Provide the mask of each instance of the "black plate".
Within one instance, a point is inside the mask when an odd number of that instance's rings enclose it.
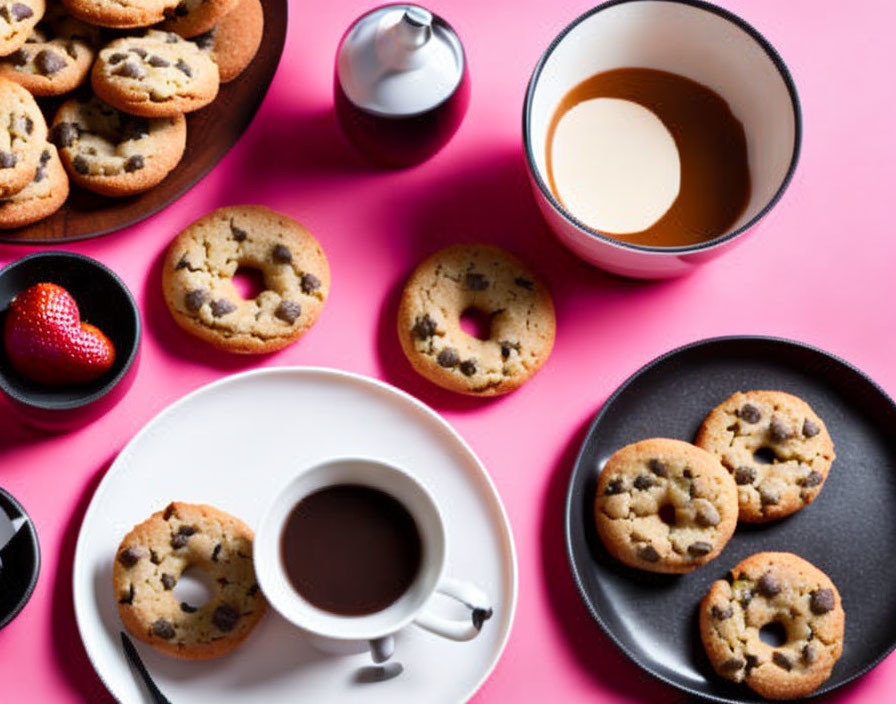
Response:
[[[672,351],[640,369],[609,398],[593,422],[576,461],[567,496],[565,536],[573,575],[588,609],[610,638],[639,666],[669,684],[706,699],[721,702],[761,702],[749,689],[715,676],[701,646],[697,623],[697,606],[711,584],[748,555],[765,550],[795,552],[827,573],[840,590],[846,617],[844,651],[829,680],[814,693],[822,694],[851,681],[879,663],[896,645],[896,520],[896,405],[874,382],[849,364],[818,349],[787,340],[761,337],[731,337],[706,340]],[[805,399],[824,420],[832,436],[837,457],[824,488],[814,503],[784,520],[762,525],[740,525],[720,557],[687,576],[656,575],[627,568],[606,554],[593,525],[592,508],[596,478],[606,459],[621,446],[649,437],[669,437],[692,441],[704,416],[731,393],[754,388],[788,391]]]
[[[5,514],[0,520],[8,520],[27,519],[5,545],[0,545],[0,629],[6,626],[24,607],[30,598],[37,583],[40,565],[40,554],[37,536],[33,524],[18,501],[7,492],[0,487],[0,513]]]

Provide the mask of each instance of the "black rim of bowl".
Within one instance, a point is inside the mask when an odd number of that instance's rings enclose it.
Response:
[[[96,390],[71,400],[42,402],[21,394],[8,383],[4,375],[0,374],[0,389],[13,400],[25,406],[50,411],[61,411],[77,409],[91,404],[110,393],[128,373],[136,358],[141,344],[142,332],[139,309],[130,290],[117,274],[98,260],[77,253],[64,251],[50,251],[29,254],[0,269],[0,277],[32,260],[41,258],[54,259],[74,259],[101,270],[123,292],[131,314],[135,333],[129,352],[119,371],[104,381]]]
[[[0,486],[0,497],[13,506],[20,514],[26,518],[29,524],[29,532],[34,554],[34,562],[33,571],[28,583],[27,587],[19,600],[11,611],[4,615],[0,613],[0,631],[9,624],[22,610],[31,598],[37,583],[39,576],[41,561],[40,549],[36,529],[31,518],[16,498]],[[0,510],[4,510],[1,505]]]
[[[610,0],[593,8],[575,19],[558,34],[541,56],[534,69],[528,85],[523,108],[523,143],[528,168],[541,193],[561,216],[583,234],[623,249],[645,252],[667,254],[693,253],[712,249],[741,235],[756,225],[778,202],[789,185],[797,166],[801,149],[802,135],[802,114],[796,87],[788,68],[777,51],[758,30],[740,17],[725,9],[702,0]],[[777,69],[790,95],[794,117],[794,141],[792,158],[788,170],[774,195],[762,209],[746,223],[731,232],[701,243],[674,247],[661,247],[638,244],[617,239],[590,228],[562,206],[542,178],[536,166],[530,136],[530,116],[535,90],[545,65],[559,44],[583,21],[602,11],[618,5],[643,1],[667,2],[694,7],[717,15],[737,26],[752,38],[766,53]]]
[[[578,592],[587,610],[613,644],[628,658],[644,671],[664,683],[703,700],[727,704],[732,700],[698,690],[675,681],[661,674],[640,658],[619,639],[595,608],[577,569],[574,553],[571,519],[573,503],[578,498],[575,494],[575,482],[588,440],[595,432],[614,403],[629,387],[645,373],[672,357],[695,348],[721,343],[744,341],[756,341],[801,348],[822,356],[842,366],[862,379],[896,410],[896,403],[873,379],[848,361],[810,344],[782,337],[757,335],[730,335],[703,339],[678,347],[655,358],[642,366],[624,380],[606,400],[590,424],[574,461],[567,490],[564,511],[564,536],[568,563]],[[890,647],[881,652],[871,663],[833,685],[823,684],[816,690],[802,699],[814,698],[835,690],[857,679],[872,670],[896,649],[896,638]]]

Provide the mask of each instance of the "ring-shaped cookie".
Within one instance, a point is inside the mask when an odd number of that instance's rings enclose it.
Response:
[[[718,556],[733,534],[738,514],[736,485],[723,466],[710,454],[692,445],[676,439],[654,438],[630,444],[615,452],[606,463],[598,479],[594,506],[595,524],[602,541],[612,555],[630,567],[658,573],[687,573]]]
[[[731,570],[730,580],[718,580],[712,586],[700,605],[700,628],[702,641],[715,671],[724,678],[745,683],[764,698],[785,699],[806,696],[827,680],[842,651],[845,618],[839,593],[829,577],[809,562],[793,554],[768,552],[751,555]],[[783,634],[783,642],[774,644],[764,641],[759,633],[770,624],[775,624]]]
[[[221,656],[233,650],[246,638],[266,610],[266,602],[256,582],[252,554],[253,532],[242,521],[213,507],[175,502],[137,526],[123,539],[116,556],[113,572],[114,589],[122,622],[133,636],[168,654],[187,659],[203,659]],[[189,567],[204,571],[213,590],[210,599],[201,605],[179,601],[173,591],[179,578]]]
[[[483,245],[456,245],[436,252],[418,266],[404,288],[398,315],[398,333],[403,351],[414,368],[430,381],[450,390],[475,396],[494,396],[514,390],[534,375],[550,355],[555,335],[555,312],[550,294],[525,265],[512,255],[495,247]],[[486,339],[480,339],[465,332],[460,319],[472,309],[489,318],[490,328]]]

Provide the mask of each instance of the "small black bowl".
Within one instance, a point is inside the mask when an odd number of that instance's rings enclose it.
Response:
[[[130,291],[115,273],[97,261],[82,255],[65,252],[44,252],[26,256],[0,270],[0,330],[4,325],[10,303],[19,293],[40,282],[54,283],[67,289],[77,303],[83,320],[97,326],[112,342],[116,351],[116,359],[112,368],[100,378],[88,384],[70,387],[46,387],[26,379],[14,369],[6,355],[5,347],[0,342],[0,388],[6,400],[27,424],[49,431],[60,432],[82,426],[94,420],[114,406],[129,389],[135,375],[140,346],[141,326],[139,311]]]
[[[0,540],[0,597],[0,629],[4,628],[24,607],[30,598],[36,585],[40,567],[40,551],[36,531],[29,517],[17,500],[0,487],[0,518],[6,525],[0,526],[0,537],[5,538],[13,531],[8,541]]]

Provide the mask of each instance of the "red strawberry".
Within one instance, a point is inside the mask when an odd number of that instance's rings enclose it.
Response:
[[[66,289],[53,283],[39,283],[19,294],[10,305],[5,324],[4,339],[7,355],[13,366],[26,378],[45,385],[74,385],[89,382],[101,376],[111,368],[115,359],[115,349],[110,340],[95,326],[82,322],[76,302]]]

